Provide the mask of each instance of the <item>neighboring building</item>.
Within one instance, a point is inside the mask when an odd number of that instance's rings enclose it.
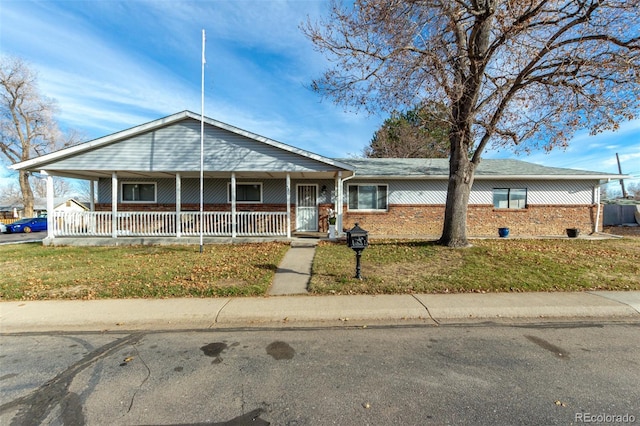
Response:
[[[260,136],[208,118],[204,118],[204,212],[200,215],[200,115],[186,111],[101,138],[14,165],[14,169],[43,173],[52,189],[52,175],[97,181],[98,195],[93,211],[70,213],[54,211],[54,199],[47,200],[51,217],[48,240],[63,237],[186,237],[199,235],[202,221],[204,236],[250,236],[291,237],[294,232],[327,231],[327,210],[332,209],[337,213],[337,230],[349,229],[357,221],[374,236],[439,236],[442,229],[448,178],[448,159],[331,159]],[[512,235],[563,235],[566,228],[575,227],[587,233],[601,228],[599,190],[600,181],[625,177],[620,175],[542,166],[516,160],[484,160],[477,169],[468,211],[468,228],[470,236],[496,236],[498,227],[510,227]]]
[[[13,203],[13,204],[2,206],[0,206],[0,218],[9,219],[19,219],[25,217],[24,209],[24,205],[21,203]],[[47,211],[46,207],[46,203],[42,203],[34,202],[34,217],[38,217],[46,215]]]
[[[73,211],[88,211],[89,207],[78,201],[72,198],[54,198],[54,211],[58,212]],[[24,210],[24,206],[21,202],[6,206],[0,206],[0,218],[11,219],[19,219],[25,217]],[[46,199],[35,198],[34,203],[34,217],[42,217],[47,215],[47,204]]]

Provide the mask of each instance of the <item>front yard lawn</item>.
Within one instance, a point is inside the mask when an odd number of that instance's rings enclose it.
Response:
[[[355,274],[355,253],[343,244],[321,243],[317,249],[309,291],[318,294],[389,294],[412,293],[493,292],[607,290],[640,290],[640,239],[625,238],[612,240],[545,240],[505,239],[473,240],[473,247],[466,249],[450,249],[439,246],[432,242],[414,241],[374,241],[362,254],[362,281],[352,278]]]
[[[45,247],[38,243],[0,246],[0,300],[73,299],[199,297],[263,295],[269,287],[276,269],[289,245],[281,243],[272,243],[205,246],[204,253],[199,254],[199,247],[189,246],[92,247]]]
[[[314,294],[375,294],[551,291],[616,290],[640,290],[640,238],[626,238],[613,240],[529,240],[507,239],[473,240],[474,247],[466,249],[449,249],[426,241],[373,241],[362,255],[362,272],[364,280],[355,280],[355,253],[342,243],[321,242],[316,250],[309,290]],[[268,243],[206,246],[203,255],[193,246],[89,247],[44,247],[38,243],[0,246],[0,300],[203,297],[258,296],[266,294],[274,274],[288,247],[285,243]]]

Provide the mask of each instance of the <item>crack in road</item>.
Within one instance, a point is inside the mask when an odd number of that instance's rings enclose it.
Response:
[[[151,374],[151,371],[138,350],[137,346],[133,343],[133,347],[135,350],[138,358],[147,370],[147,374],[138,387],[135,391],[131,399],[127,412],[128,413],[130,412],[133,406],[135,398],[138,393],[138,392],[149,378]]]
[[[116,340],[92,351],[52,379],[48,381],[37,389],[26,395],[1,405],[0,406],[0,414],[20,406],[21,408],[11,421],[10,425],[34,425],[43,423],[56,406],[61,405],[62,415],[65,424],[74,424],[81,425],[85,423],[78,395],[68,390],[77,375],[97,361],[110,355],[126,345],[134,345],[142,339],[145,333],[135,333]]]

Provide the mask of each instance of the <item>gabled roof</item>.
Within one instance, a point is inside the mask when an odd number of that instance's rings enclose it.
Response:
[[[565,168],[549,167],[515,159],[482,159],[475,173],[475,180],[510,180],[514,179],[529,180],[599,180],[629,178],[631,176]],[[417,158],[363,158],[361,159],[341,159],[337,161],[349,163],[355,167],[357,173],[356,178],[430,179],[438,180],[443,179],[448,179],[449,173],[449,159]]]
[[[199,131],[200,115],[189,111],[179,113],[143,124],[138,126],[13,165],[12,169],[33,171],[46,170],[57,175],[73,177],[92,177],[109,176],[108,171],[143,172],[148,176],[176,172],[195,172],[199,170]],[[346,176],[353,174],[353,166],[252,133],[204,116],[206,152],[205,169],[211,172],[236,167],[260,173],[260,160],[271,168],[268,172],[328,172],[344,171]],[[236,163],[213,153],[218,148],[231,157],[235,156]]]
[[[87,205],[76,200],[72,198],[56,198],[54,201],[54,210],[66,203],[68,202],[73,204],[77,206],[86,211],[90,210],[89,209],[88,205]]]

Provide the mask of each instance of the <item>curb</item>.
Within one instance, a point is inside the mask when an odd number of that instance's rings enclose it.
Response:
[[[598,291],[578,293],[512,293],[452,294],[321,296],[286,296],[255,298],[177,299],[141,299],[74,301],[34,301],[0,302],[0,333],[40,332],[47,331],[93,331],[195,329],[238,326],[307,326],[311,324],[329,326],[373,322],[417,322],[434,325],[445,323],[507,319],[512,320],[591,319],[611,319],[640,320],[640,291],[620,292]]]

